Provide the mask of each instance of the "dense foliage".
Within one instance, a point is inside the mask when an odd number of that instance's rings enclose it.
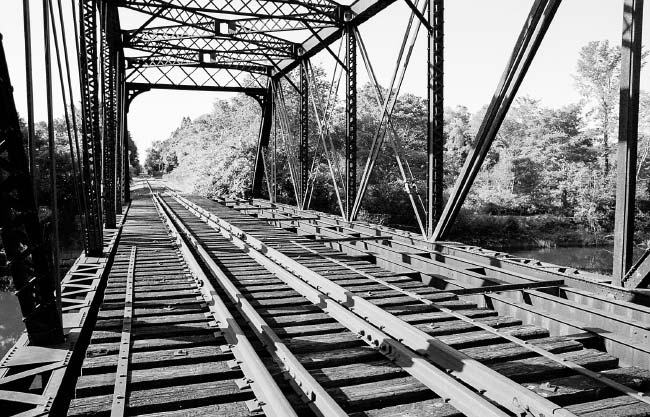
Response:
[[[612,143],[616,138],[620,52],[606,42],[591,42],[581,49],[575,76],[576,86],[582,98],[580,102],[560,108],[547,108],[534,98],[521,96],[515,100],[467,200],[455,235],[470,240],[483,221],[495,232],[511,231],[514,235],[523,234],[529,229],[551,230],[553,226],[580,231],[600,239],[612,231],[615,181],[615,150]],[[209,196],[245,196],[249,192],[258,131],[260,109],[256,101],[243,95],[227,100],[216,101],[211,112],[194,120],[185,117],[180,127],[167,139],[156,142],[148,152],[145,168],[149,173],[162,173],[183,189]],[[375,168],[363,206],[362,215],[387,224],[415,227],[415,222],[393,152],[387,140]],[[426,99],[410,94],[399,96],[392,121],[401,141],[419,190],[425,192],[427,106]],[[479,127],[485,108],[473,114],[466,107],[445,108],[445,185],[448,190],[452,187]],[[377,125],[378,107],[373,87],[365,85],[358,92],[359,168],[361,174]],[[650,97],[643,92],[641,107],[638,186],[639,219],[643,222],[648,205],[648,167],[645,161],[650,149]],[[316,168],[316,185],[311,208],[336,213],[338,209],[327,163],[322,157]],[[279,199],[293,203],[293,193],[286,166],[287,151],[278,141],[279,178],[284,179],[279,186]],[[339,101],[334,111],[331,132],[335,148],[342,151],[345,134],[343,103]],[[297,96],[287,84],[285,90],[290,119],[297,124]],[[310,123],[312,147],[310,155],[314,155],[318,133],[313,108]],[[328,82],[323,70],[316,70],[321,102]],[[342,167],[342,152],[334,156]]]

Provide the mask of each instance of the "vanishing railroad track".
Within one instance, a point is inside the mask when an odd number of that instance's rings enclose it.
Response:
[[[643,393],[650,387],[650,370],[621,365],[618,358],[601,350],[598,339],[589,335],[551,336],[548,329],[482,308],[452,292],[424,285],[415,274],[390,272],[375,265],[368,256],[350,256],[317,242],[206,199],[184,197],[162,192],[135,196],[126,221],[87,353],[68,415],[324,415],[387,416],[391,415],[476,416],[528,415],[533,416],[650,416],[650,402]]]

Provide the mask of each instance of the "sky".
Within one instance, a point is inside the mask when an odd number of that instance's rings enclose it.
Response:
[[[473,112],[488,102],[493,94],[533,0],[446,0],[445,5],[445,106],[465,105]],[[517,95],[540,99],[545,106],[559,107],[579,100],[573,77],[580,48],[591,40],[609,40],[611,44],[618,45],[621,41],[623,0],[564,0]],[[142,94],[134,100],[129,115],[129,128],[140,152],[140,160],[144,161],[145,151],[153,141],[167,138],[185,116],[193,118],[211,111],[214,100],[230,97],[226,93],[157,90]],[[384,85],[389,83],[410,10],[402,0],[397,1],[361,26],[360,30],[380,83]],[[22,2],[18,0],[3,0],[0,27],[19,113],[26,115],[25,78]],[[37,120],[44,120],[46,116],[43,46],[43,26],[41,2],[31,2],[33,59],[34,59],[35,113]],[[426,96],[426,35],[421,29],[401,91]],[[57,81],[54,88],[55,115],[62,115],[63,108]],[[333,61],[325,51],[312,60],[330,70]],[[643,68],[641,89],[650,89],[650,68]],[[360,85],[369,80],[359,56],[358,81]],[[62,0],[67,24],[71,24],[70,0]],[[649,22],[643,29],[643,40],[648,40]],[[74,50],[74,40],[69,36],[67,45]],[[73,85],[78,86],[76,71],[73,71]],[[80,100],[77,86],[74,99]]]

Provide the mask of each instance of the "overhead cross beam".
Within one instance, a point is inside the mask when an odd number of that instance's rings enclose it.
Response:
[[[335,24],[337,3],[321,0],[299,1],[255,0],[249,1],[205,0],[201,1],[191,0],[175,0],[171,1],[155,0],[126,0],[124,7],[164,19],[173,22],[195,25],[207,23],[215,20],[213,14],[217,13],[221,16],[226,16],[225,21],[242,31],[259,33],[306,29],[306,23],[314,24],[320,27]]]

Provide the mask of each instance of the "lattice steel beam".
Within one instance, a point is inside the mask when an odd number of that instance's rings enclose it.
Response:
[[[153,7],[163,6],[170,12],[179,11],[187,13],[192,13],[200,17],[209,17],[211,12],[227,15],[257,17],[261,18],[274,17],[289,21],[298,20],[304,16],[311,17],[316,20],[334,21],[337,4],[333,2],[323,1],[288,1],[266,0],[151,0],[147,1],[137,0],[126,0],[124,6],[129,8],[149,10]],[[171,13],[162,12],[161,16],[166,16]]]
[[[279,52],[288,56],[294,56],[296,44],[270,35],[257,33],[232,33],[228,30],[215,32],[212,24],[205,28],[197,28],[192,26],[178,25],[145,30],[133,34],[125,32],[126,46],[147,44],[153,42],[166,42],[170,45],[174,45],[200,51],[223,48],[222,49],[236,48],[244,46],[248,48],[255,46]]]
[[[346,64],[347,68],[346,75],[346,128],[345,149],[346,169],[346,192],[345,215],[346,220],[350,220],[353,206],[357,193],[357,64],[356,55],[357,45],[355,32],[353,25],[346,25],[345,32],[346,58]]]
[[[104,221],[107,228],[115,228],[116,223],[116,121],[116,70],[115,43],[113,39],[112,17],[107,5],[103,2],[102,7],[101,46],[103,117],[103,141],[103,179],[102,184]]]
[[[300,194],[297,199],[300,203],[297,205],[304,205],[306,200],[304,194],[307,189],[309,177],[309,153],[308,155],[309,146],[309,86],[306,61],[302,61],[300,67],[300,134],[299,153],[300,169],[299,190]]]
[[[85,186],[84,200],[86,221],[86,230],[85,237],[87,254],[94,256],[101,255],[103,247],[102,213],[100,199],[100,171],[101,145],[99,123],[99,78],[97,64],[97,0],[80,0],[80,49],[81,53],[79,57],[80,63],[82,110],[82,140],[83,165],[82,174]]]
[[[328,10],[314,9],[312,4],[304,2],[291,4],[287,2],[237,0],[233,1],[206,2],[205,7],[192,7],[193,0],[178,2],[171,2],[160,0],[149,0],[147,1],[126,1],[123,5],[124,7],[173,22],[197,27],[216,22],[227,22],[239,32],[273,32],[306,29],[305,21],[318,27],[336,25],[335,11],[337,6],[332,6]],[[221,15],[230,15],[236,17],[227,20],[217,19],[210,13],[217,13]]]
[[[177,87],[181,89],[221,89],[225,91],[256,89],[266,90],[266,86],[269,78],[265,75],[233,69],[215,68],[191,66],[170,66],[164,67],[130,68],[126,71],[126,82],[130,84],[149,85],[159,88],[168,87]]]

